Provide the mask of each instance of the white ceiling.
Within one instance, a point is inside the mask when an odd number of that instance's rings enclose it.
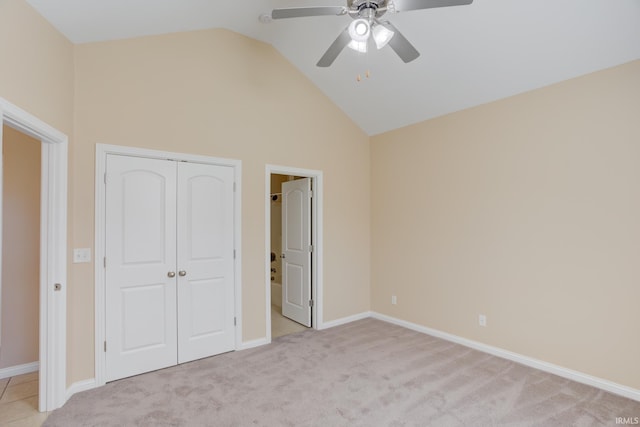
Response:
[[[495,100],[640,58],[640,0],[475,0],[472,5],[414,11],[387,16],[422,54],[417,60],[405,65],[389,47],[363,55],[346,48],[330,68],[317,68],[315,64],[335,38],[352,20],[347,16],[329,16],[281,20],[265,24],[258,22],[258,16],[274,8],[320,5],[346,5],[346,0],[256,0],[234,1],[195,0],[26,0],[72,42],[82,43],[209,28],[226,28],[271,44],[312,81],[367,133],[373,135],[438,116]],[[362,82],[355,81],[358,74],[363,76]],[[371,78],[363,77],[368,69]]]

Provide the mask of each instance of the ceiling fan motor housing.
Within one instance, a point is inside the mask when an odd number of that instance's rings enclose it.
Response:
[[[363,18],[368,19],[381,17],[387,10],[386,6],[389,0],[347,0],[347,5],[349,10],[349,14],[354,18]]]

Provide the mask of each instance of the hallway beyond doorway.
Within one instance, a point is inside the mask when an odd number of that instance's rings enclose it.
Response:
[[[0,379],[0,425],[9,426],[39,427],[43,424],[49,414],[45,412],[42,413],[38,412],[38,372],[32,372],[32,373],[20,375],[8,378]]]
[[[277,306],[272,304],[271,307],[271,333],[272,339],[282,336],[306,330],[308,328],[289,319],[283,316],[281,312],[281,308]]]

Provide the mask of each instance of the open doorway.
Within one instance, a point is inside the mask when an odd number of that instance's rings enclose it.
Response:
[[[66,298],[67,208],[67,171],[68,137],[32,115],[0,97],[0,148],[2,147],[5,133],[17,132],[33,139],[39,147],[40,154],[39,171],[39,210],[36,214],[39,225],[39,246],[32,255],[37,265],[37,291],[38,299],[32,302],[38,312],[37,327],[37,365],[29,363],[8,368],[3,372],[3,376],[13,377],[27,373],[32,376],[19,378],[19,381],[33,382],[34,372],[37,376],[37,382],[26,387],[37,386],[37,408],[40,412],[53,410],[63,405],[67,398],[66,377]],[[3,186],[2,179],[6,163],[0,154],[0,196]],[[12,239],[6,245],[23,244]],[[8,337],[0,336],[0,347],[4,346],[3,339]],[[0,253],[2,253],[2,243],[4,239],[0,235]],[[3,283],[0,278],[0,296],[2,296]],[[0,218],[2,215],[2,197],[0,197]],[[13,331],[14,325],[7,324]],[[0,332],[4,329],[0,324]],[[0,262],[0,274],[2,269]]]
[[[311,326],[307,319],[310,315],[311,308],[306,303],[307,298],[303,298],[303,294],[310,293],[313,285],[310,279],[310,269],[311,265],[305,266],[308,271],[303,268],[298,268],[304,277],[297,277],[299,283],[288,288],[295,288],[295,297],[300,300],[298,304],[289,301],[283,279],[288,278],[285,269],[287,260],[285,252],[287,228],[293,220],[300,229],[300,234],[307,234],[303,240],[310,235],[310,217],[303,219],[299,212],[295,212],[296,218],[287,220],[286,206],[291,204],[291,199],[284,200],[291,191],[291,185],[294,181],[298,181],[305,186],[311,187],[311,179],[299,176],[275,174],[271,174],[270,210],[271,214],[271,251],[270,255],[271,265],[271,333],[274,338],[302,331]],[[298,306],[298,311],[304,311],[300,317],[286,310],[294,304]],[[304,265],[310,260],[310,253],[304,253]],[[307,291],[301,291],[301,287],[308,287]],[[308,179],[308,183],[300,182]],[[303,194],[301,199],[308,195]],[[301,200],[297,204],[302,205]],[[305,283],[308,278],[309,284]]]
[[[10,404],[14,407],[20,406],[23,410],[15,415],[21,419],[37,415],[39,387],[39,335],[40,215],[41,173],[41,141],[3,124],[2,158],[3,162],[2,221],[1,286],[0,328],[0,408]]]
[[[268,165],[266,177],[266,202],[265,209],[267,221],[266,240],[266,297],[267,337],[269,341],[273,338],[305,330],[309,327],[320,329],[322,312],[322,243],[321,239],[322,209],[322,173],[318,171],[272,166]]]

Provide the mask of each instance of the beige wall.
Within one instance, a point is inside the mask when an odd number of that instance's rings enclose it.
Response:
[[[372,138],[372,310],[640,389],[640,305],[640,119],[640,60],[632,63],[475,108],[431,120]],[[488,327],[478,327],[479,313],[487,314]],[[397,295],[397,306],[390,305],[391,294]]]
[[[2,143],[3,158],[2,251],[2,300],[1,314],[0,369],[38,361],[39,337],[38,333],[39,311],[40,191],[40,142],[4,125]]]
[[[23,0],[0,0],[0,96],[70,136],[73,129],[73,45],[36,12]]]
[[[273,164],[324,171],[324,319],[328,321],[369,310],[369,138],[298,71],[270,46],[225,30],[211,30],[76,46],[75,92],[76,142],[72,163],[76,174],[72,190],[75,196],[73,234],[73,247],[91,247],[93,243],[95,143],[106,143],[238,159],[242,160],[242,299],[244,341],[265,337],[265,244],[265,164]],[[70,291],[69,312],[74,321],[69,327],[69,383],[93,377],[93,264],[76,265],[72,278],[75,285]]]

